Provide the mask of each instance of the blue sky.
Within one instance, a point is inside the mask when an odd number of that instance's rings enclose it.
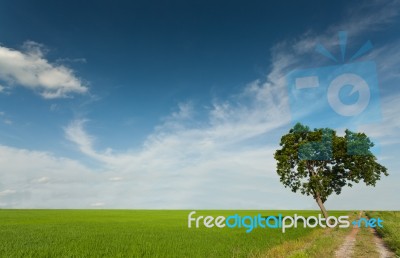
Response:
[[[317,1],[235,2],[144,1],[140,2],[78,1],[61,2],[47,1],[6,1],[0,9],[0,207],[88,208],[93,207],[126,208],[238,208],[295,209],[316,207],[312,198],[292,193],[281,185],[275,171],[274,151],[279,147],[279,139],[292,125],[293,112],[285,77],[291,70],[317,68],[336,64],[315,52],[315,46],[321,42],[334,56],[339,56],[338,31],[348,31],[347,54],[354,53],[369,39],[375,47],[357,61],[374,61],[377,68],[380,105],[369,106],[382,114],[379,121],[367,124],[359,116],[336,125],[339,130],[348,127],[367,132],[379,145],[379,160],[388,168],[391,175],[378,183],[376,189],[358,186],[328,200],[327,208],[399,209],[397,197],[400,182],[398,154],[400,124],[396,114],[400,111],[398,82],[399,78],[400,40],[398,33],[400,5],[394,1],[372,1],[361,4],[349,1],[338,1],[322,5]],[[326,100],[311,92],[316,104],[305,109],[304,122],[321,121],[317,105],[326,105]]]

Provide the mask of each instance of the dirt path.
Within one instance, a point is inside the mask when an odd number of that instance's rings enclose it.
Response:
[[[395,254],[388,249],[385,245],[383,241],[378,235],[375,229],[371,228],[369,228],[369,230],[373,236],[374,241],[376,246],[376,250],[378,251],[380,258],[396,257],[395,256]]]
[[[360,229],[358,227],[354,227],[350,233],[351,234],[347,235],[344,242],[336,252],[335,255],[335,257],[340,258],[347,258],[352,256],[353,251],[356,241],[356,236],[358,233]]]
[[[340,247],[335,253],[335,257],[338,258],[344,258],[353,257],[354,249],[355,246],[357,242],[357,235],[361,229],[356,226],[351,230],[350,234],[347,235],[343,243]],[[375,244],[375,248],[377,253],[379,253],[379,258],[384,258],[395,257],[395,256],[385,245],[382,239],[377,235],[376,230],[372,228],[368,228],[368,231],[371,236],[372,239]],[[363,212],[359,212],[358,220],[361,216]],[[357,256],[359,255],[354,255]]]

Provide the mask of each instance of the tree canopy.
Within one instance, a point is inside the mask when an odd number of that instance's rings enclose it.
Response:
[[[363,133],[358,133],[346,130],[344,136],[338,136],[335,131],[329,128],[321,128],[312,130],[307,126],[297,123],[286,135],[282,136],[280,144],[281,148],[275,152],[275,158],[277,161],[277,172],[283,185],[289,188],[294,192],[299,192],[306,195],[310,195],[316,200],[322,211],[325,217],[327,217],[327,213],[323,204],[332,193],[340,194],[344,186],[352,187],[354,183],[358,183],[362,181],[367,185],[375,186],[376,182],[381,179],[381,175],[388,175],[387,170],[384,166],[378,163],[376,158],[370,150],[374,145],[367,135]]]

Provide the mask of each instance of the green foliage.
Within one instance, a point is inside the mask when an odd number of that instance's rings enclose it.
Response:
[[[357,133],[346,130],[344,136],[337,136],[334,130],[327,128],[321,128],[312,130],[308,127],[298,123],[285,135],[281,139],[280,146],[282,147],[275,152],[275,158],[277,161],[277,172],[280,177],[280,181],[294,192],[299,192],[306,195],[311,195],[315,199],[320,198],[324,203],[332,193],[340,194],[343,187],[346,186],[352,187],[353,183],[358,183],[362,181],[367,185],[375,186],[382,174],[388,176],[387,169],[376,161],[377,160],[370,150],[374,145],[364,133]]]

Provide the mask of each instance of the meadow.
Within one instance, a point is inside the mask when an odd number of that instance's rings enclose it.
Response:
[[[400,256],[400,223],[399,225],[400,219],[400,211],[370,211],[365,213],[370,217],[378,217],[384,220],[384,228],[377,228],[378,233],[383,239],[389,248],[395,252],[397,256]]]
[[[0,210],[0,257],[257,257],[264,256],[269,250],[286,242],[295,242],[303,238],[307,240],[316,229],[306,228],[288,229],[284,235],[280,229],[255,228],[251,233],[246,233],[244,228],[197,228],[187,228],[189,210]],[[283,216],[297,213],[305,216],[318,215],[318,211],[262,211],[200,210],[196,215],[228,216],[237,213],[241,215],[255,215],[259,213],[266,216],[282,214]],[[349,212],[329,212],[336,216],[347,214]]]

